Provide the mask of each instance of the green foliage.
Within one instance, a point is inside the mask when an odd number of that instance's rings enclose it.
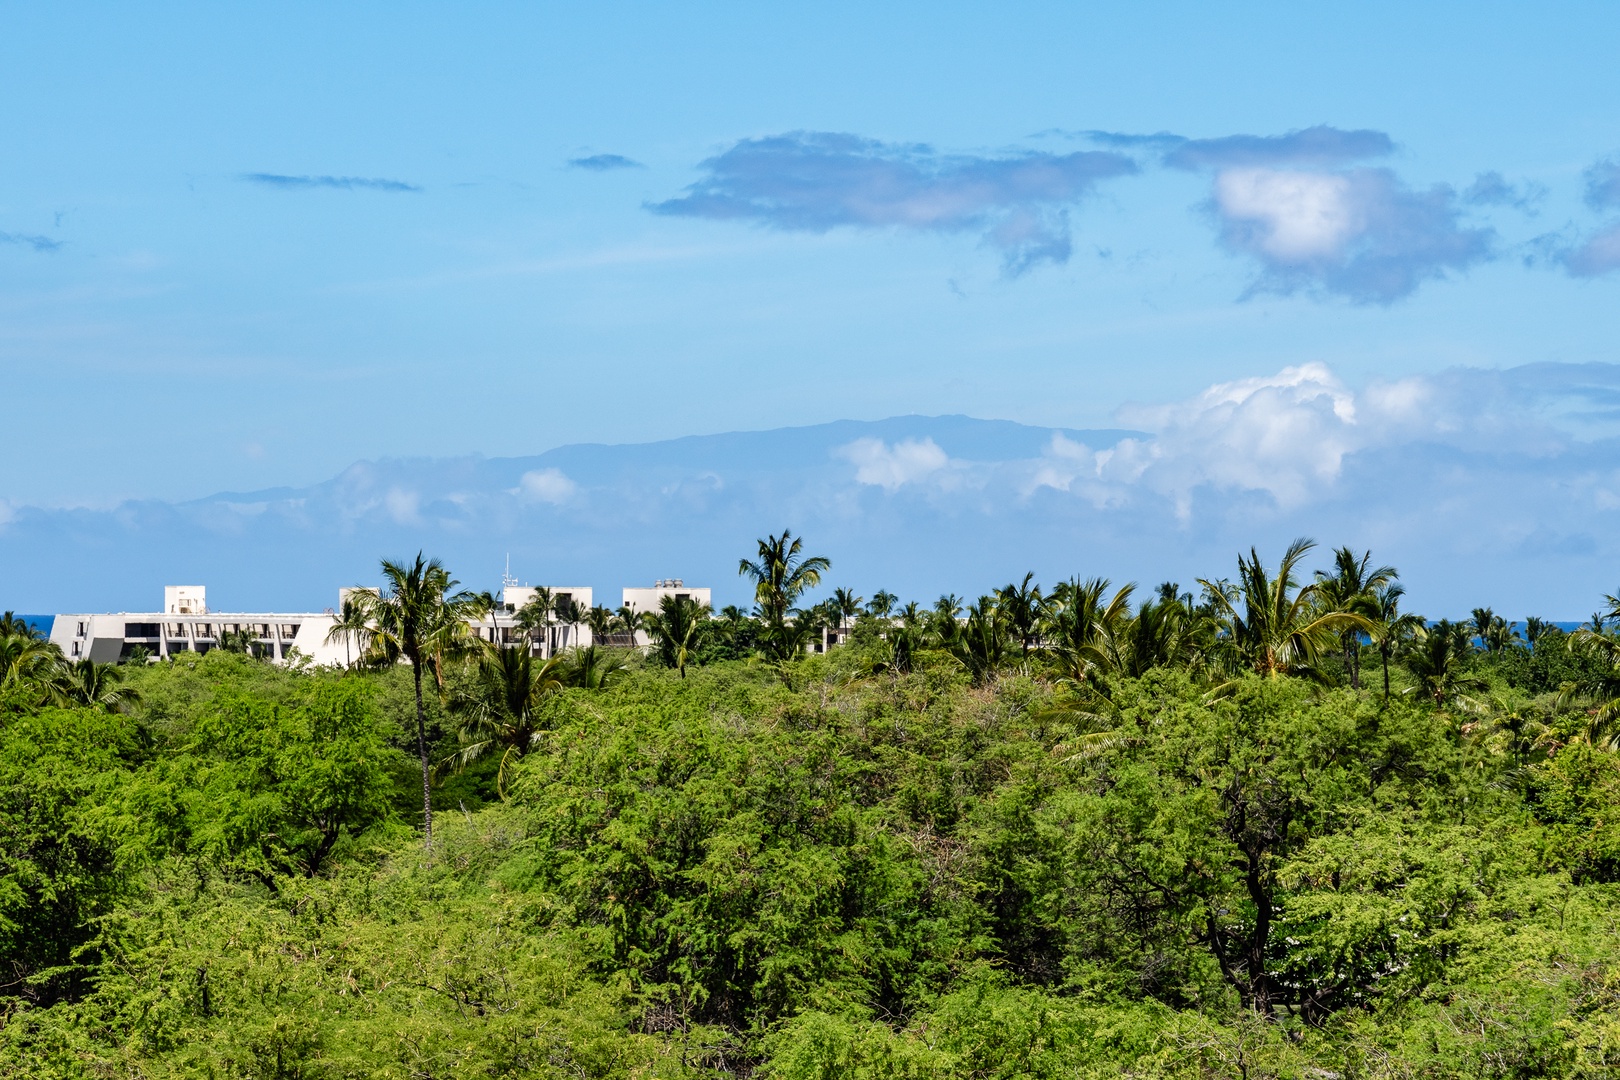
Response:
[[[576,678],[581,661],[443,662],[443,698],[429,664],[419,728],[414,670],[292,671],[216,652],[128,671],[134,715],[13,698],[0,733],[0,941],[6,967],[0,1075],[55,1077],[690,1076],[834,1077],[1591,1076],[1620,1064],[1619,757],[1551,693],[1532,699],[1502,671],[1520,647],[1446,654],[1452,682],[1439,705],[1394,651],[1393,692],[1260,674],[1231,677],[1216,665],[1218,606],[1166,587],[1139,607],[1106,582],[1067,583],[1038,604],[1071,612],[1052,651],[1012,607],[1038,600],[1028,581],[973,607],[967,618],[858,615],[851,643],[827,654],[766,664],[700,658],[724,634],[714,619],[686,668],[636,665],[605,680]],[[497,752],[434,774],[434,846],[421,844],[419,746],[441,763],[467,748],[457,722],[476,716],[463,735],[512,752],[503,793]],[[1316,656],[1343,664],[1337,635]]]
[[[381,737],[365,685],[350,682],[317,684],[300,705],[269,703],[238,696],[217,702],[193,729],[189,746],[164,764],[163,774],[186,807],[183,833],[174,843],[234,872],[246,872],[273,886],[279,874],[316,874],[340,840],[351,840],[392,817],[388,797],[392,784],[385,760],[390,755]]]
[[[51,709],[10,719],[0,743],[0,958],[6,991],[43,1002],[80,993],[96,958],[79,953],[93,935],[94,922],[129,892],[139,859],[139,840],[122,798],[141,744],[133,723],[122,717],[98,711]]]

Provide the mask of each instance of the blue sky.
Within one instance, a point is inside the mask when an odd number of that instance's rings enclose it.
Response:
[[[0,520],[24,507],[74,507],[323,481],[356,460],[389,456],[523,455],[578,441],[637,442],[680,435],[920,413],[959,413],[1071,428],[1120,426],[1121,411],[1196,400],[1208,387],[1318,363],[1351,390],[1454,369],[1613,362],[1620,254],[1620,84],[1611,76],[1620,9],[1599,4],[931,5],[548,5],[6,6],[0,14],[0,355],[11,438],[43,452],[0,478]]]

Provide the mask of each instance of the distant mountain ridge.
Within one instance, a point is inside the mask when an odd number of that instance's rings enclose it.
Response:
[[[1095,447],[1111,446],[1140,432],[1049,428],[956,415],[903,417],[684,437],[639,444],[573,444],[521,457],[392,458],[358,462],[331,479],[307,486],[224,492],[184,501],[132,500],[109,510],[18,508],[0,534],[0,551],[27,575],[11,585],[32,606],[98,610],[148,607],[163,584],[185,580],[211,584],[212,594],[246,607],[325,607],[339,585],[372,579],[377,558],[423,550],[440,555],[469,584],[489,588],[507,554],[524,579],[596,584],[609,590],[657,577],[703,573],[731,591],[736,564],[753,536],[791,526],[825,542],[831,529],[816,529],[816,507],[846,517],[852,500],[884,486],[858,482],[863,467],[848,455],[852,447],[883,453],[910,448],[926,459],[910,467],[927,473],[1037,459],[1055,438]],[[890,492],[910,481],[902,474]]]
[[[1306,571],[1327,565],[1332,547],[1346,544],[1400,568],[1412,610],[1439,618],[1487,605],[1509,618],[1585,619],[1615,585],[1620,529],[1620,365],[1535,365],[1492,371],[1457,369],[1350,389],[1319,363],[1211,386],[1183,400],[1121,410],[1134,429],[1073,430],[959,416],[909,416],[679,438],[640,444],[574,444],[527,456],[364,460],[317,484],[220,493],[187,501],[133,500],[104,511],[0,505],[0,607],[34,611],[151,609],[165,584],[204,584],[219,608],[317,610],[334,604],[339,585],[376,583],[379,557],[440,556],[468,588],[498,590],[507,556],[520,581],[594,587],[597,601],[617,604],[620,588],[673,576],[713,588],[717,604],[750,602],[736,565],[762,535],[789,527],[834,564],[826,584],[929,602],[946,591],[970,599],[1033,571],[1040,582],[1095,575],[1143,586],[1233,575],[1237,553],[1254,548],[1268,561],[1301,534],[1323,542]]]

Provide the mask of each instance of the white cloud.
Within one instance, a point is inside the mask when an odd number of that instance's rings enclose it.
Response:
[[[394,522],[404,525],[412,525],[420,523],[420,496],[418,492],[397,487],[391,487],[383,498],[384,505],[389,516]]]
[[[556,504],[560,504],[573,496],[578,486],[556,467],[525,472],[520,478],[518,486],[511,492],[526,500]]]
[[[1253,241],[1262,252],[1282,262],[1293,263],[1338,256],[1358,226],[1347,177],[1334,174],[1255,168],[1222,170],[1215,179],[1215,200],[1220,212],[1230,220],[1253,223],[1259,227]]]
[[[861,438],[836,449],[834,454],[856,465],[856,479],[858,483],[882,487],[892,493],[905,484],[919,482],[949,465],[949,457],[931,438],[902,440],[891,446],[882,440],[874,438]]]

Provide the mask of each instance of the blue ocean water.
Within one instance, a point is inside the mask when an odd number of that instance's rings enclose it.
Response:
[[[18,614],[16,617],[45,635],[50,634],[54,620],[54,615]]]

